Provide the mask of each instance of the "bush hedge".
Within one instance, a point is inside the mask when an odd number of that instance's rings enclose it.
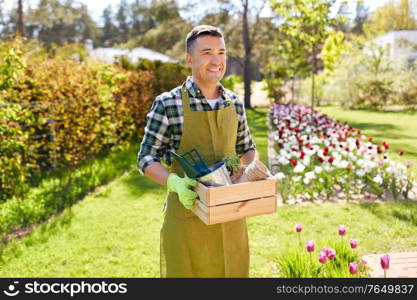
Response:
[[[55,54],[48,53],[38,45],[18,39],[13,40],[0,42],[0,202],[6,202],[15,198],[23,202],[28,195],[29,188],[38,185],[45,174],[61,172],[65,170],[71,173],[83,162],[105,149],[109,150],[116,145],[140,140],[146,123],[146,115],[155,97],[162,92],[178,85],[185,79],[188,69],[181,65],[148,62],[148,68],[143,67],[144,63],[134,66],[128,66],[121,64],[106,64],[82,59],[74,60],[72,54],[62,55],[66,51],[54,51]]]

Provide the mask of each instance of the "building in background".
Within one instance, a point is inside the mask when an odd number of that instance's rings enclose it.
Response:
[[[412,64],[417,58],[417,30],[399,30],[397,31],[391,31],[373,40],[377,46],[384,47],[389,46],[389,55],[392,60],[397,61],[403,63]]]
[[[87,40],[85,44],[88,56],[92,59],[108,63],[113,63],[119,60],[119,58],[123,56],[131,62],[131,63],[136,64],[141,59],[145,59],[149,60],[154,61],[168,62],[177,63],[177,61],[164,54],[146,48],[140,47],[132,49],[125,49],[108,47],[104,47],[94,48],[91,40]]]

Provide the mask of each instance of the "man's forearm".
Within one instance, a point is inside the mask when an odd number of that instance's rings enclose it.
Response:
[[[144,173],[145,175],[155,182],[160,184],[164,186],[166,186],[167,182],[167,179],[170,174],[168,170],[162,166],[162,164],[158,162],[154,162],[145,168]]]
[[[256,150],[250,150],[244,153],[240,158],[241,165],[246,166],[250,164],[255,158],[258,159],[259,159],[259,156]]]

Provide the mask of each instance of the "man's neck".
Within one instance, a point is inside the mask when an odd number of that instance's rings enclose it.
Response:
[[[220,96],[219,87],[218,83],[213,83],[215,84],[209,83],[207,83],[205,84],[200,81],[194,77],[193,76],[193,80],[197,87],[199,88],[206,99],[215,99],[219,97]]]

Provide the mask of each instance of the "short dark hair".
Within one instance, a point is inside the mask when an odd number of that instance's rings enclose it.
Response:
[[[187,34],[186,41],[186,51],[187,53],[191,53],[191,49],[194,42],[198,37],[204,35],[217,36],[223,38],[223,35],[220,29],[214,26],[208,25],[199,25],[195,27]]]

